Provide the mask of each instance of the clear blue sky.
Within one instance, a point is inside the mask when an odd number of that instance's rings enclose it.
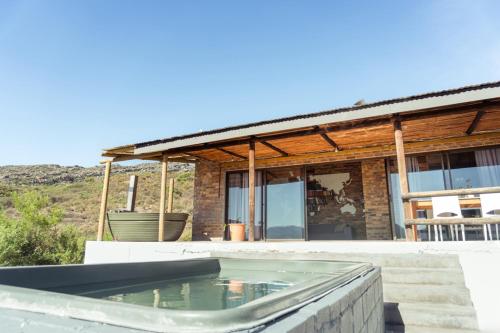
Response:
[[[257,1],[198,1],[48,0],[44,1],[0,0],[0,165],[13,164],[55,163],[65,165],[94,165],[99,161],[101,148],[109,147],[260,120],[350,105],[363,97],[367,102],[483,82],[500,80],[500,1]]]

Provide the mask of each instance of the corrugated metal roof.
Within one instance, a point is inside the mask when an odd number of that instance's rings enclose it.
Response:
[[[228,127],[202,132],[179,136],[144,142],[135,144],[135,154],[151,153],[176,148],[244,137],[279,131],[296,129],[311,126],[373,117],[453,105],[496,98],[500,98],[500,81],[434,92],[387,100],[356,106],[347,107],[313,113],[304,114]]]

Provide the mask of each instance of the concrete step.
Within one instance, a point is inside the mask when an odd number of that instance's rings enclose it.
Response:
[[[416,326],[423,325],[436,328],[465,329],[474,330],[478,329],[475,310],[472,306],[464,306],[445,304],[413,303],[384,303],[385,322],[392,325],[405,325]]]
[[[465,285],[462,269],[457,255],[412,254],[408,253],[404,254],[337,253],[315,252],[313,260],[328,260],[369,262],[382,268],[384,303],[399,303],[385,306],[387,333],[477,333],[477,321],[468,290]],[[256,252],[224,252],[224,256],[244,257],[253,258],[257,257],[273,259],[308,260],[312,257],[310,253],[288,252],[254,253]]]
[[[386,333],[479,333],[479,331],[477,330],[459,329],[437,328],[423,326],[401,325],[386,325],[385,330]]]
[[[384,302],[395,303],[435,303],[457,305],[472,305],[468,288],[457,286],[435,285],[400,284],[389,283],[383,283]]]
[[[461,269],[461,267],[457,256],[453,255],[439,255],[417,254],[379,255],[358,255],[354,254],[349,256],[349,260],[371,262],[375,265],[385,268],[393,267],[402,268],[419,268],[423,269],[428,268],[434,268],[441,269],[446,268]]]
[[[313,257],[310,253],[286,252],[271,252],[249,251],[219,252],[211,252],[211,256],[218,256],[242,258],[280,259],[299,260],[333,260],[344,261],[367,262],[383,268],[390,267],[396,267],[401,268],[405,267],[416,268],[448,268],[461,269],[458,256],[454,255],[415,254],[408,253],[398,254],[381,254],[359,253],[336,253],[316,252]]]
[[[451,268],[423,268],[403,267],[405,268],[397,267],[386,267],[382,269],[382,275],[384,283],[405,284],[420,284],[465,286],[463,274],[461,269]]]

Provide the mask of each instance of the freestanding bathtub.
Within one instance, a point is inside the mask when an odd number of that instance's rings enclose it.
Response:
[[[354,325],[354,303],[372,295],[371,307],[365,300],[365,307],[371,309],[373,326],[379,328],[382,309],[376,300],[381,303],[380,271],[369,264],[348,262],[205,258],[178,261],[158,262],[0,268],[0,331],[22,332],[27,322],[38,327],[50,327],[49,332],[75,332],[91,324],[92,332],[261,332],[291,332],[297,321],[306,323],[311,318],[298,315],[312,306],[319,315],[327,309],[328,316],[319,327],[319,319],[314,322],[319,332],[332,325],[345,325],[344,320],[349,320],[348,325]],[[361,325],[368,324],[369,318],[364,318],[361,311]],[[335,305],[338,309],[336,318],[331,310]],[[349,311],[353,312],[350,317],[341,317]],[[311,330],[304,328],[304,333]]]
[[[118,212],[114,213],[107,213],[109,227],[114,240],[119,241],[149,242],[158,240],[158,229],[159,213]],[[179,239],[185,227],[188,214],[184,213],[164,213],[164,241],[175,241]]]

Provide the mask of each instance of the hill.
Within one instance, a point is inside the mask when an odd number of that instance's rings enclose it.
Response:
[[[0,207],[8,214],[14,214],[10,197],[12,192],[19,191],[35,190],[48,195],[52,204],[60,206],[64,211],[64,222],[74,224],[90,239],[95,238],[100,204],[104,166],[91,167],[48,165],[27,165],[25,166],[0,166]],[[160,163],[145,163],[131,166],[113,165],[111,173],[108,203],[109,210],[124,208],[126,205],[129,176],[134,174],[139,176],[136,204],[136,210],[142,212],[157,212],[159,203]],[[174,196],[174,212],[188,212],[192,217],[192,206],[194,171],[193,165],[170,163],[168,176],[175,179]],[[182,239],[190,239],[190,220]]]

